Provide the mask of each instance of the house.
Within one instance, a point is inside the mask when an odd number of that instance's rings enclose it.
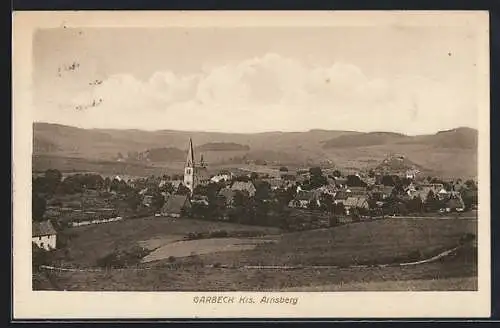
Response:
[[[181,180],[175,180],[171,181],[172,186],[174,190],[174,191],[178,190],[179,186],[183,184],[183,181]]]
[[[223,174],[222,172],[216,175],[211,177],[210,180],[212,182],[218,183],[222,181],[229,181],[233,178],[233,174],[229,172],[227,173],[224,172]]]
[[[343,177],[336,177],[332,180],[329,180],[329,183],[331,183],[340,188],[345,187],[347,182],[347,178]]]
[[[411,180],[415,179],[420,172],[419,170],[415,169],[410,169],[405,172],[405,176],[407,179],[411,179]]]
[[[379,185],[375,185],[372,190],[371,193],[380,197],[378,198],[383,200],[389,198],[392,194],[394,187],[392,186]]]
[[[184,211],[189,209],[191,205],[190,201],[187,195],[171,195],[166,201],[163,207],[160,212],[161,216],[168,217],[180,217]]]
[[[269,179],[263,180],[269,183],[271,191],[272,190],[273,191],[281,189],[286,189],[294,186],[294,184],[292,181],[280,179],[272,178],[273,179]]]
[[[347,192],[343,190],[337,192],[334,197],[334,204],[344,203],[344,202],[348,197],[349,196]]]
[[[359,196],[366,196],[367,194],[367,188],[365,187],[348,187],[345,191],[347,192],[350,197]]]
[[[359,196],[355,197],[349,197],[343,202],[345,210],[346,210],[346,213],[348,216],[352,209],[357,208],[361,209],[361,208],[365,209],[369,209],[369,205],[366,197],[362,197]]]
[[[309,208],[310,203],[315,201],[318,207],[319,205],[320,207],[320,203],[318,195],[319,194],[312,191],[301,191],[299,192],[298,192],[295,198],[289,203],[289,207],[296,208]]]
[[[450,193],[443,188],[440,190],[439,190],[437,194],[438,198],[442,200],[450,196]]]
[[[209,204],[208,198],[207,196],[203,196],[195,195],[191,201],[191,203],[195,203],[201,205],[208,206]]]
[[[218,195],[222,196],[225,198],[226,202],[226,206],[231,207],[233,206],[234,197],[236,193],[236,191],[229,188],[223,188],[219,191]]]
[[[464,211],[465,207],[465,205],[461,197],[455,197],[453,196],[445,202],[443,207],[440,211],[447,212],[452,212],[457,211],[455,212],[460,212]]]
[[[142,204],[147,207],[151,206],[153,200],[153,196],[151,195],[144,195],[142,200]]]
[[[51,222],[47,220],[47,221],[36,222],[32,222],[32,242],[36,244],[40,248],[48,251],[56,248],[56,241],[57,233],[53,226]]]
[[[328,184],[328,185],[323,186],[317,189],[319,192],[331,195],[331,196],[335,196],[337,192],[338,188],[334,185],[332,185]]]
[[[250,181],[245,182],[243,181],[235,181],[231,187],[231,190],[236,191],[241,191],[246,193],[251,197],[253,197],[255,195],[256,189],[252,182]]]

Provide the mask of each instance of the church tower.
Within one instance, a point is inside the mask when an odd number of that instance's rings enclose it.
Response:
[[[189,146],[188,151],[187,158],[184,170],[184,184],[191,192],[192,193],[195,187],[195,160],[192,142],[192,140],[190,137],[189,142]]]

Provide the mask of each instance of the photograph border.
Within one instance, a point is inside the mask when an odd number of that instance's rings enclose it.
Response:
[[[368,26],[372,24],[419,25],[421,18],[426,24],[455,24],[454,19],[463,23],[468,20],[468,24],[478,24],[479,34],[478,48],[480,52],[478,64],[478,89],[483,93],[478,97],[479,119],[478,181],[490,181],[489,59],[488,38],[488,13],[483,11],[471,15],[460,12],[426,12],[414,13],[380,12],[376,13],[324,12],[308,13],[250,12],[183,12],[121,12],[18,12],[13,14],[13,51],[12,55],[13,83],[13,209],[14,317],[22,319],[37,318],[68,319],[77,318],[134,318],[142,314],[144,318],[193,318],[200,317],[211,318],[224,317],[229,318],[254,317],[315,318],[336,317],[340,318],[367,317],[378,318],[389,317],[397,318],[418,317],[490,317],[490,201],[489,184],[479,183],[479,231],[478,235],[479,255],[479,287],[477,292],[414,292],[368,292],[300,293],[285,293],[300,296],[299,306],[272,305],[232,306],[223,304],[198,306],[189,301],[199,292],[60,292],[31,291],[31,252],[27,235],[30,230],[31,194],[32,109],[31,96],[31,64],[32,59],[31,38],[34,29],[42,27],[108,26],[121,27],[125,24],[148,27],[154,22],[171,26],[208,26],[215,23],[219,26],[256,26],[280,24],[313,24],[309,26],[328,26],[334,22],[343,26]],[[268,295],[271,293],[251,292],[221,292],[216,295]],[[333,300],[335,308],[325,308],[326,296]],[[145,314],[137,309],[139,303],[151,313]],[[455,17],[445,22],[443,15]],[[352,308],[355,303],[363,312]],[[66,308],[71,304],[78,304],[78,307]],[[434,14],[441,15],[437,23]],[[164,15],[170,15],[169,20],[164,19]],[[127,303],[123,301],[124,296],[128,296]],[[34,304],[45,304],[36,308]],[[440,304],[436,308],[430,304]],[[57,307],[49,306],[58,303]]]

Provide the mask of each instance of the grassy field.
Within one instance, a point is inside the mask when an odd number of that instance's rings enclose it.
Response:
[[[280,240],[273,244],[262,244],[251,250],[236,252],[213,253],[200,256],[203,260],[209,263],[219,263],[239,266],[240,265],[331,265],[346,266],[356,264],[383,264],[409,261],[428,258],[457,245],[460,237],[466,233],[476,234],[477,221],[471,220],[408,219],[396,218],[375,221],[355,223],[337,227],[284,234]]]
[[[473,291],[477,290],[477,286],[478,282],[477,277],[468,277],[464,278],[452,278],[438,279],[418,280],[396,281],[371,282],[361,283],[357,282],[351,283],[306,287],[294,287],[282,290],[286,292],[323,292],[346,291]]]
[[[237,269],[210,268],[194,266],[188,266],[177,269],[171,269],[164,267],[156,267],[149,270],[113,270],[105,272],[45,272],[34,277],[34,289],[86,291],[275,291],[280,291],[298,288],[302,290],[320,291],[331,290],[410,290],[476,290],[477,265],[476,248],[468,247],[459,251],[454,255],[435,262],[416,266],[402,267],[327,269],[271,270]]]
[[[181,240],[189,233],[206,233],[223,230],[227,231],[229,237],[233,234],[249,233],[259,235],[271,235],[281,233],[280,229],[269,227],[250,226],[221,222],[213,222],[190,219],[174,219],[159,217],[147,217],[95,225],[70,228],[62,232],[62,238],[67,239],[68,246],[56,251],[56,257],[62,264],[82,267],[95,266],[98,259],[118,249],[125,250],[136,245],[151,249],[174,241]]]

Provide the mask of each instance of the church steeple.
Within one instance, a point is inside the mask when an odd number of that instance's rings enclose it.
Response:
[[[192,142],[192,141],[191,137],[189,140],[188,151],[186,162],[184,170],[184,184],[191,192],[192,193],[195,187],[196,182],[195,171],[195,160]]]
[[[195,160],[194,155],[193,147],[192,143],[192,139],[190,137],[189,141],[188,154],[187,153],[186,167],[194,167]]]

